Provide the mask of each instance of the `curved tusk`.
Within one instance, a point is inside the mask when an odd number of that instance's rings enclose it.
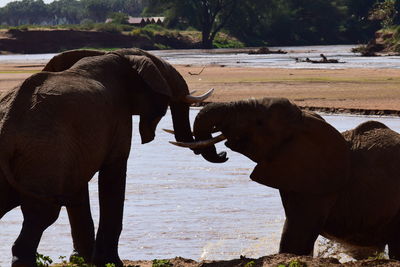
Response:
[[[178,142],[170,141],[170,143],[177,146],[189,148],[194,149],[199,149],[208,147],[222,141],[226,139],[226,137],[222,134],[210,139],[202,141],[190,142]]]
[[[191,95],[197,92],[197,90],[194,90],[189,93]]]
[[[162,130],[166,132],[167,133],[171,134],[175,134],[175,131],[170,129],[167,129],[163,128]],[[214,128],[211,132],[211,133],[215,133],[220,132],[218,129]]]
[[[205,100],[213,94],[214,88],[213,88],[208,91],[208,92],[204,94],[199,96],[195,96],[189,95],[185,96],[185,102],[190,104],[203,102]]]
[[[174,130],[166,129],[161,129],[164,131],[170,134],[175,134]]]

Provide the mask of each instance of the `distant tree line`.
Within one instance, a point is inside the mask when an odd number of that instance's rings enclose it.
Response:
[[[5,25],[14,26],[34,24],[45,25],[74,24],[84,23],[85,21],[100,22],[104,22],[110,14],[120,12],[134,16],[140,15],[144,7],[144,0],[56,0],[46,5],[42,0],[23,0],[8,3],[5,7],[0,8],[0,24]]]
[[[244,42],[248,45],[260,45],[265,44],[274,45],[315,44],[362,43],[372,38],[375,31],[382,27],[382,21],[389,16],[390,23],[399,23],[400,0],[188,0],[184,1],[178,0],[150,0],[145,12],[150,14],[167,16],[170,27],[184,28],[189,26],[197,28],[203,32],[203,47],[209,47],[216,31],[223,29]],[[372,16],[375,11],[381,17]]]
[[[12,2],[0,9],[0,24],[14,26],[29,24],[54,25],[63,24],[82,24],[89,21],[94,22],[103,22],[109,17],[120,23],[124,23],[128,15],[137,16],[143,14],[149,16],[167,16],[167,27],[177,29],[195,29],[202,32],[202,43],[204,48],[211,48],[216,34],[220,31],[224,31],[237,38],[248,46],[273,45],[337,44],[342,43],[365,43],[373,37],[374,32],[383,27],[389,27],[400,24],[400,0],[184,0],[56,0],[47,5],[41,0],[24,0]]]

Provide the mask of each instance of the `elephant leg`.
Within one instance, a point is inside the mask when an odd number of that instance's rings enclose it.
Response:
[[[19,193],[15,190],[8,184],[6,180],[1,177],[0,178],[0,219],[9,211],[16,207],[20,205],[20,200]]]
[[[127,160],[126,159],[122,159],[101,168],[99,174],[99,193],[100,215],[99,226],[96,238],[94,254],[94,263],[98,266],[103,266],[107,263],[113,263],[117,266],[122,266],[123,264],[118,255],[118,243],[120,234],[122,230],[123,209],[125,194],[126,168]]]
[[[90,262],[92,258],[95,240],[94,225],[91,214],[90,205],[88,186],[79,194],[78,198],[80,198],[80,205],[66,206],[70,223],[74,249],[73,256],[78,256],[84,258],[86,262]]]
[[[24,219],[22,229],[12,248],[13,259],[12,262],[12,267],[27,267],[36,266],[36,262],[35,259],[37,248],[44,230],[49,226],[55,222],[59,215],[61,206],[31,198],[22,198],[21,208]]]
[[[391,259],[400,260],[400,230],[399,228],[400,226],[397,226],[395,231],[396,232],[391,235],[391,238],[388,243],[389,258]]]
[[[286,215],[286,219],[281,238],[279,253],[290,253],[298,255],[313,255],[314,244],[320,233],[321,232],[330,208],[333,203],[334,198],[330,197],[313,196],[291,192],[290,193],[280,191]]]

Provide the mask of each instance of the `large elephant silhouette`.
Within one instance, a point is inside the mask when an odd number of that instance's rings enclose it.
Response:
[[[380,122],[369,121],[341,134],[321,117],[314,113],[300,110],[297,106],[286,99],[265,98],[261,99],[208,105],[199,112],[194,122],[193,131],[196,142],[175,144],[202,150],[205,159],[213,158],[216,153],[214,144],[225,139],[227,147],[248,157],[257,163],[250,177],[258,183],[279,189],[286,217],[280,244],[279,252],[306,255],[312,254],[315,241],[319,235],[335,240],[351,249],[348,253],[358,259],[366,256],[370,253],[383,251],[384,246],[388,245],[390,258],[400,259],[400,135]],[[211,133],[218,131],[223,133],[213,139]]]
[[[70,220],[75,250],[88,261],[100,266],[110,263],[122,266],[118,254],[118,242],[122,227],[123,206],[125,190],[126,166],[130,150],[132,130],[132,115],[140,115],[139,131],[143,144],[153,140],[157,125],[169,106],[171,110],[176,140],[189,142],[193,140],[189,119],[189,104],[195,102],[204,100],[210,93],[195,98],[189,94],[187,84],[177,70],[165,61],[140,49],[123,49],[108,53],[90,50],[80,51],[69,51],[56,56],[45,66],[44,71],[33,75],[17,87],[3,95],[0,101],[0,218],[11,209],[20,205],[24,218],[22,229],[12,248],[13,257],[12,266],[36,266],[35,255],[43,231],[57,219],[61,206],[66,206]],[[90,212],[87,182],[99,171],[99,191],[100,219],[96,238]]]

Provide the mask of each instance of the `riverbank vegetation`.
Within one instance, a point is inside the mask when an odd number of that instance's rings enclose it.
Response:
[[[333,1],[319,0],[192,0],[185,1],[175,0],[56,0],[46,5],[42,0],[22,0],[11,2],[0,9],[0,23],[3,28],[16,27],[21,27],[25,29],[33,27],[25,25],[39,25],[51,28],[70,28],[78,30],[90,30],[120,32],[130,32],[135,31],[145,35],[149,33],[147,28],[143,31],[127,23],[128,16],[162,16],[166,18],[164,22],[166,34],[173,35],[178,31],[195,32],[200,35],[201,44],[202,48],[220,47],[219,32],[227,36],[231,36],[238,40],[246,46],[331,44],[366,43],[374,37],[374,33],[380,29],[386,29],[400,24],[400,1],[392,0],[337,0]],[[224,46],[238,45],[238,43],[230,44],[225,42]],[[104,23],[108,19],[112,19],[114,23]]]

